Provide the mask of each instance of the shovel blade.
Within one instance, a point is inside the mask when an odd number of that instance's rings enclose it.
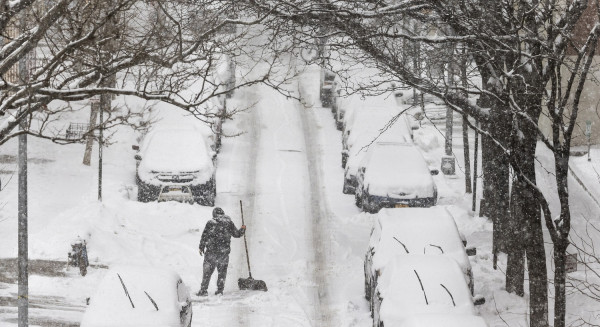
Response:
[[[265,291],[265,292],[268,290],[265,282],[261,280],[256,280],[252,278],[239,278],[238,281],[238,285],[240,290],[250,290]]]

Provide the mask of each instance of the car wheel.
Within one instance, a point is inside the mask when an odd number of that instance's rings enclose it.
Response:
[[[215,205],[216,191],[216,182],[214,178],[214,176],[210,181],[209,191],[206,194],[203,200],[203,205],[212,207]]]
[[[363,193],[361,200],[363,212],[364,211],[368,213],[372,213],[371,205],[369,202],[368,196],[363,191]]]
[[[346,179],[344,179],[343,188],[343,194],[350,194],[352,193],[349,188],[348,186],[348,182],[347,184]]]
[[[210,194],[206,200],[205,201],[206,206],[214,207],[215,203],[215,200],[214,195]]]
[[[363,210],[369,213],[374,214],[378,212],[378,209],[377,204],[372,201],[369,200],[369,195],[365,192],[363,192],[363,200],[362,198],[363,205]]]
[[[364,281],[365,287],[365,299],[370,302],[370,297],[371,299],[370,292],[371,294],[370,287],[368,282],[368,278],[366,275],[365,277],[365,283]]]
[[[362,208],[362,202],[360,197],[358,193],[355,193],[355,204],[358,208]]]
[[[434,198],[428,198],[428,200],[427,198],[425,202],[424,200],[423,207],[430,207],[435,206],[436,201],[435,200]]]
[[[341,163],[342,168],[345,168],[347,163],[347,156],[343,155],[342,154]]]
[[[146,187],[142,184],[144,183],[138,183],[138,189],[137,198],[138,202],[142,202],[145,203],[150,201],[150,197]]]

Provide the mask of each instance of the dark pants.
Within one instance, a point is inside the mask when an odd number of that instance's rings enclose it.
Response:
[[[203,269],[203,277],[201,285],[201,292],[207,291],[210,280],[213,273],[216,267],[218,272],[217,285],[217,291],[222,292],[224,288],[225,281],[227,273],[229,254],[227,253],[206,253],[204,258]]]

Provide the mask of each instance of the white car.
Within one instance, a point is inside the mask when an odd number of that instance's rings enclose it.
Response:
[[[351,125],[354,118],[354,110],[358,108],[369,106],[382,107],[397,107],[397,104],[393,96],[386,96],[366,97],[360,94],[354,94],[339,98],[335,114],[336,126],[338,130],[344,130],[346,126]]]
[[[136,177],[138,189],[138,201],[142,202],[175,200],[183,202],[197,202],[203,205],[214,206],[216,194],[215,166],[214,164],[216,153],[210,148],[204,135],[201,131],[193,128],[161,128],[150,132],[145,136],[141,147],[133,147],[140,152],[134,156],[137,162]]]
[[[400,114],[399,108],[395,107],[363,107],[354,111],[352,123],[345,126],[342,133],[342,167],[344,168],[350,154],[349,151],[356,145],[363,147],[367,146],[375,142],[407,142],[412,143],[413,137],[412,129],[406,114]]]
[[[192,305],[188,289],[177,273],[167,269],[160,269],[152,267],[124,266],[118,266],[108,270],[97,288],[95,294],[91,296],[89,306],[85,312],[80,327],[126,327],[141,326],[150,327],[154,326],[169,327],[190,327],[192,319]]]
[[[458,263],[471,293],[474,294],[474,284],[471,265],[465,248],[466,240],[457,227],[454,219],[446,207],[383,209],[378,213],[371,230],[369,243],[364,262],[365,288],[365,298],[370,301],[377,286],[379,276],[383,274],[393,258],[399,255],[426,255],[450,257]]]
[[[419,148],[413,144],[399,143],[378,143],[365,157],[359,166],[357,176],[357,184],[355,194],[355,202],[358,207],[370,213],[376,213],[382,208],[419,207],[431,207],[437,203],[437,187],[431,175],[438,175],[438,170],[429,168]]]
[[[469,291],[461,270],[456,261],[446,256],[412,255],[400,255],[395,257],[382,275],[374,293],[373,305],[374,325],[378,327],[391,326],[402,326],[404,322],[414,316],[443,314],[452,315],[477,316],[474,304],[484,304],[484,299],[474,299]]]
[[[391,126],[387,126],[390,122],[390,118],[383,115],[383,119],[379,119],[379,115],[366,115],[361,121],[360,126],[354,129],[347,141],[347,145],[348,149],[342,151],[342,165],[345,169],[344,173],[343,194],[354,194],[357,186],[357,179],[358,167],[368,151],[379,143],[413,143],[413,137],[411,128],[407,116],[403,114],[396,117]]]

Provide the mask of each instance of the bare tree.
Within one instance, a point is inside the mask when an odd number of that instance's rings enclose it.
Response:
[[[347,56],[367,58],[391,80],[399,81],[417,90],[434,95],[461,114],[475,118],[482,123],[482,127],[471,126],[484,136],[484,166],[486,198],[499,242],[499,250],[508,252],[507,290],[523,295],[525,256],[529,273],[531,326],[548,326],[547,272],[542,229],[542,216],[550,233],[555,249],[553,259],[557,268],[554,285],[556,293],[554,326],[565,326],[564,257],[570,229],[570,212],[568,204],[567,166],[573,129],[576,125],[579,103],[595,51],[598,31],[596,22],[584,33],[583,42],[576,42],[573,33],[587,8],[598,16],[598,1],[575,0],[564,3],[560,1],[497,1],[493,0],[449,1],[284,1],[280,0],[262,1],[247,0],[246,3],[263,12],[272,11],[280,19],[304,26],[326,26],[331,33],[331,46]],[[435,55],[437,47],[460,43],[465,45],[466,54],[477,70],[478,78],[470,81],[468,90],[461,84],[442,83],[421,73],[406,55],[405,46],[418,41],[421,59]],[[547,201],[535,182],[535,150],[539,139],[554,152],[561,211],[558,218],[552,217]],[[545,135],[537,122],[544,111],[548,112],[553,130],[552,135]],[[413,19],[421,23],[426,33],[412,33],[399,27]],[[479,104],[472,103],[466,95],[480,98]],[[511,170],[515,176],[511,188],[509,179]],[[372,87],[381,89],[383,84],[377,81]],[[454,34],[442,33],[450,27]]]
[[[79,140],[68,139],[47,127],[66,109],[60,103],[85,100],[100,94],[133,96],[152,101],[161,101],[191,112],[197,118],[210,123],[218,115],[229,116],[233,113],[220,113],[210,110],[210,99],[230,92],[211,79],[220,56],[237,51],[248,41],[244,28],[260,22],[262,17],[251,15],[246,19],[232,17],[235,1],[215,1],[111,0],[68,0],[46,1],[21,0],[2,2],[0,17],[0,31],[3,41],[0,51],[0,122],[0,144],[20,133],[13,128],[29,117],[29,127],[23,132],[58,142],[71,142]],[[130,123],[138,118],[136,112],[115,112],[100,128],[119,123]],[[36,58],[30,61],[30,74],[25,82],[12,74],[20,58]],[[236,87],[270,81],[268,74],[239,82]],[[19,18],[26,15],[25,26],[19,26]],[[237,25],[241,27],[237,33],[232,27]]]

